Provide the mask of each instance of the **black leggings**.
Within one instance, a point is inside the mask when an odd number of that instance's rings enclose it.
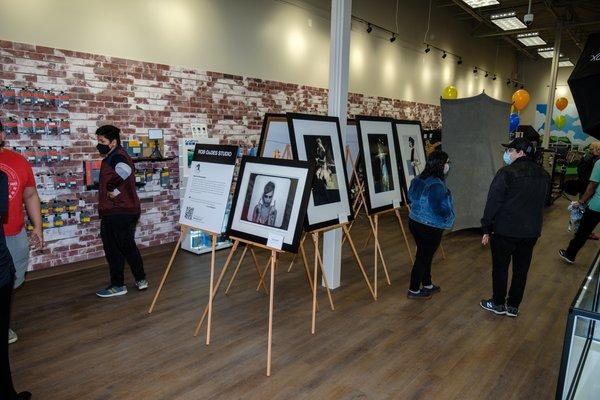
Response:
[[[0,288],[0,346],[2,350],[0,350],[0,399],[13,399],[16,395],[12,380],[10,367],[8,345],[8,333],[10,317],[10,306],[13,289],[13,278],[8,283]]]
[[[432,285],[431,274],[431,264],[435,253],[441,242],[443,229],[428,226],[415,221],[409,218],[409,228],[414,238],[417,245],[417,252],[411,274],[410,290],[414,292],[419,291],[422,285],[427,286]]]

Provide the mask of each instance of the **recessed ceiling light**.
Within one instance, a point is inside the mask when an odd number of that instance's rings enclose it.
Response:
[[[527,27],[523,22],[516,17],[516,12],[512,11],[513,12],[507,12],[499,14],[491,15],[490,19],[492,23],[493,23],[505,31],[519,29],[523,29]]]
[[[473,8],[477,8],[489,6],[493,5],[497,5],[500,3],[496,0],[463,0],[463,2]]]
[[[574,65],[569,59],[559,60],[559,67],[574,67]]]
[[[554,52],[554,47],[548,47],[544,48],[541,48],[537,50],[539,55],[543,58],[553,58]],[[561,53],[558,55],[561,57],[564,55]]]
[[[527,46],[535,46],[546,45],[547,43],[540,37],[538,32],[532,32],[530,33],[525,33],[517,35],[517,40],[523,44]]]

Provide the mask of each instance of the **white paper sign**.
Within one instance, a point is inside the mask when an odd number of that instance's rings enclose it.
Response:
[[[284,236],[279,234],[269,233],[268,237],[267,246],[268,247],[276,249],[281,250],[283,245]]]

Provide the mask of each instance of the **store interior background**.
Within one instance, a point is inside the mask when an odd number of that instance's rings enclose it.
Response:
[[[92,0],[88,1],[0,0],[2,19],[0,26],[0,85],[31,86],[70,92],[72,98],[69,113],[73,134],[72,160],[74,168],[94,154],[94,132],[100,120],[115,123],[127,136],[146,134],[148,128],[159,127],[165,129],[165,155],[176,155],[177,138],[190,136],[189,125],[193,122],[206,123],[210,136],[247,147],[256,146],[264,113],[292,111],[326,114],[329,59],[330,2],[326,0],[259,0],[255,1],[151,0]],[[452,8],[433,2],[427,42],[461,56],[462,64],[452,55],[443,60],[439,51],[423,52],[429,10],[422,0],[400,1],[396,42],[390,43],[388,34],[377,29],[368,34],[364,24],[353,19],[350,48],[349,115],[366,114],[421,120],[425,129],[441,128],[439,101],[441,89],[451,84],[457,87],[460,98],[485,92],[492,97],[508,102],[515,89],[505,81],[510,78],[523,82],[533,98],[521,118],[521,124],[534,124],[535,104],[547,101],[550,60],[520,61],[514,49],[498,38],[476,39],[471,38],[471,22],[464,18],[452,18]],[[174,242],[177,237],[178,193],[177,164],[172,162],[171,188],[143,200],[143,216],[138,234],[141,247],[151,247]],[[45,249],[34,254],[33,269],[44,269],[103,256],[95,221],[88,226],[73,229],[58,240],[50,241]],[[354,0],[353,15],[396,32],[394,0]],[[498,75],[496,80],[472,72],[474,65]],[[571,68],[560,68],[559,91],[565,91],[564,82]],[[93,207],[94,195],[82,193],[88,208]]]

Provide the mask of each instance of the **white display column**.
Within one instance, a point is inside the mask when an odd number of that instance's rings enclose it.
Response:
[[[351,18],[352,0],[332,0],[331,15],[330,57],[329,80],[328,112],[330,116],[337,116],[340,121],[342,136],[345,145],[345,134],[347,115],[348,83],[349,79],[349,51],[351,24]],[[341,255],[342,229],[337,229],[325,233],[323,241],[324,272],[327,276],[327,280],[331,288],[336,288],[340,286],[341,270]]]

